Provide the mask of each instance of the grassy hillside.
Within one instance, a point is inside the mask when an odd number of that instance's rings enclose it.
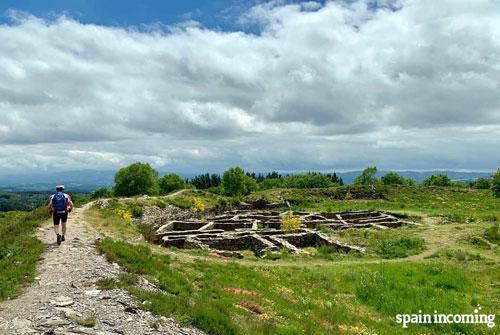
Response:
[[[43,207],[31,212],[8,212],[0,213],[0,301],[14,296],[18,294],[22,286],[32,281],[35,275],[35,267],[40,255],[44,249],[43,245],[34,235],[34,231],[47,216],[47,209]]]
[[[104,280],[99,283],[102,288],[123,287],[143,301],[142,306],[156,313],[174,317],[182,323],[194,325],[212,334],[494,334],[495,330],[483,325],[458,324],[410,325],[410,329],[404,329],[394,321],[397,314],[437,311],[441,313],[470,313],[480,303],[483,312],[497,314],[500,310],[500,254],[499,250],[500,236],[498,225],[500,202],[487,191],[445,188],[406,187],[384,187],[378,190],[380,200],[344,200],[347,193],[360,194],[366,190],[342,187],[322,190],[272,190],[255,193],[242,200],[265,198],[273,200],[290,200],[296,209],[331,211],[351,209],[380,209],[411,214],[410,220],[417,221],[419,225],[386,230],[352,229],[341,231],[323,231],[343,241],[367,247],[367,255],[340,255],[327,248],[312,250],[310,255],[282,254],[272,260],[258,259],[250,252],[241,260],[226,260],[198,251],[167,249],[149,245],[143,240],[134,246],[126,241],[138,241],[139,231],[131,222],[116,215],[117,209],[139,212],[137,206],[168,203],[191,207],[195,196],[204,200],[208,207],[233,200],[198,191],[187,191],[174,198],[141,198],[118,201],[106,210],[89,211],[90,222],[96,227],[105,229],[112,237],[99,242],[98,247],[108,258],[129,270],[129,274],[115,280]],[[160,292],[144,292],[138,284],[140,276],[159,286]]]
[[[442,312],[470,313],[479,302],[485,311],[499,311],[498,288],[491,287],[492,279],[500,276],[498,267],[492,268],[489,261],[466,261],[460,262],[436,259],[427,262],[367,264],[337,264],[333,263],[312,267],[300,263],[295,266],[251,266],[234,262],[214,262],[210,260],[199,260],[189,261],[152,253],[149,248],[133,246],[123,242],[104,240],[98,245],[108,258],[124,266],[133,274],[118,281],[100,281],[102,288],[125,287],[143,301],[146,308],[160,314],[176,316],[179,321],[197,326],[212,334],[407,334],[408,330],[403,329],[393,321],[396,314],[417,312],[420,308],[430,313],[435,309]],[[454,333],[489,334],[486,326],[457,325],[411,326],[412,334],[450,334]],[[161,292],[142,291],[135,286],[137,274],[144,275],[161,288]],[[474,268],[463,270],[465,264]]]
[[[375,209],[430,216],[440,216],[454,222],[470,222],[475,220],[490,221],[500,221],[500,198],[494,198],[490,190],[469,189],[465,188],[411,186],[377,186],[374,191],[368,187],[347,186],[325,189],[311,189],[301,190],[281,189],[256,192],[247,198],[253,199],[264,198],[274,201],[285,199],[290,201],[295,209],[321,211],[339,211],[348,210]],[[354,198],[358,194],[378,194],[381,199],[368,200]],[[350,200],[348,194],[352,194]]]

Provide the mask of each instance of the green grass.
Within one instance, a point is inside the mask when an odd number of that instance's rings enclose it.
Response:
[[[118,215],[118,210],[126,210],[133,218],[142,215],[143,205],[134,201],[120,201],[114,198],[109,201],[109,205],[105,208],[102,209],[95,206],[86,211],[86,221],[92,226],[106,233],[125,239],[136,238],[140,237],[140,228],[130,220],[126,220]]]
[[[117,262],[132,273],[145,276],[160,288],[162,292],[149,292],[138,289],[132,280],[122,279],[101,284],[101,288],[123,287],[144,302],[143,307],[158,314],[175,317],[179,322],[196,326],[212,334],[409,334],[393,321],[397,313],[416,313],[421,310],[431,313],[435,310],[447,313],[470,312],[479,302],[485,311],[498,312],[500,305],[500,292],[498,286],[489,285],[500,276],[499,266],[493,267],[477,261],[477,266],[470,270],[445,259],[438,258],[423,262],[416,262],[349,264],[336,263],[320,266],[259,266],[233,262],[215,262],[208,260],[185,260],[154,254],[148,247],[137,247],[124,242],[107,239],[98,242],[98,248],[111,260]],[[414,334],[493,334],[485,325],[411,325],[409,330]]]
[[[500,235],[499,226],[500,225],[496,224],[486,229],[483,234],[483,238],[484,238],[493,244],[500,245]]]
[[[34,236],[33,232],[40,224],[44,219],[48,218],[47,209],[43,207],[30,212],[8,212],[0,213],[0,300],[11,298],[19,294],[22,287],[34,279],[36,264],[44,248],[43,244]]]
[[[424,250],[424,240],[419,238],[403,237],[395,240],[385,239],[381,239],[377,246],[377,251],[379,255],[384,258],[401,258],[416,254]]]
[[[400,186],[377,186],[376,192],[382,195],[381,199],[371,200],[346,200],[341,196],[351,188],[351,186],[345,186],[326,189],[308,189],[304,190],[280,189],[260,191],[248,196],[253,199],[264,198],[274,201],[285,199],[290,200],[295,210],[304,210],[325,211],[329,212],[349,210],[382,210],[419,215],[441,216],[443,221],[454,222],[500,221],[500,198],[494,198],[490,190],[480,190],[448,187]],[[359,189],[357,192],[364,193]]]
[[[465,262],[478,261],[484,258],[478,253],[473,253],[466,251],[458,249],[443,248],[428,257],[429,258],[445,258],[449,260],[455,260],[461,262]]]
[[[393,258],[402,258],[421,253],[426,248],[425,241],[419,235],[421,228],[413,226],[407,226],[403,228],[382,230],[374,229],[349,229],[337,231],[326,231],[324,232],[340,240],[351,244],[365,247],[368,254],[388,259]]]
[[[368,189],[343,188],[294,190],[270,190],[257,192],[246,198],[255,199],[265,197],[272,201],[288,199],[296,210],[332,211],[373,209],[402,214],[407,220],[421,223],[394,229],[350,229],[338,231],[321,231],[347,243],[365,247],[367,254],[340,254],[330,247],[307,248],[308,254],[295,254],[284,251],[270,254],[268,259],[259,259],[250,252],[244,252],[244,260],[229,261],[211,257],[204,252],[172,249],[164,250],[158,247],[136,246],[108,238],[98,243],[98,247],[109,259],[125,267],[130,273],[115,280],[101,280],[98,284],[102,289],[119,287],[127,290],[143,302],[141,306],[155,313],[174,317],[179,323],[196,326],[210,334],[487,334],[496,333],[484,325],[412,325],[406,330],[395,322],[395,314],[424,312],[469,313],[480,303],[486,313],[498,313],[500,306],[498,228],[500,200],[492,197],[490,191],[429,187],[382,187],[373,193]],[[201,197],[208,207],[216,206],[221,197],[191,190],[173,199],[157,198],[126,200],[109,208],[110,217],[114,215],[113,207],[128,208],[159,203],[191,203],[194,197]],[[160,292],[148,292],[137,288],[138,276],[143,276],[160,288]],[[367,195],[380,198],[373,200],[344,200],[344,193],[351,190],[355,197]]]

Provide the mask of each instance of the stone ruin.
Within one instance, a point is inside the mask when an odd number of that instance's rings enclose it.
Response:
[[[288,213],[271,210],[240,210],[227,211],[222,214],[201,220],[170,220],[155,229],[156,242],[165,247],[190,248],[198,248],[207,250],[224,256],[242,258],[241,250],[251,250],[257,255],[263,257],[270,252],[277,252],[283,249],[298,253],[303,252],[303,248],[310,247],[331,246],[339,252],[365,252],[364,248],[345,244],[319,231],[321,227],[336,230],[352,228],[372,228],[385,229],[399,227],[407,223],[394,216],[380,211],[364,211],[329,213],[293,212],[293,215],[299,218],[301,223],[301,228],[292,232],[288,232],[281,229],[281,217]]]

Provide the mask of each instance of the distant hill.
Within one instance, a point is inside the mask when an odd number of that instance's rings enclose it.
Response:
[[[0,175],[0,190],[7,191],[52,191],[55,185],[60,184],[64,184],[69,192],[90,192],[100,187],[111,187],[114,182],[115,171],[83,170],[78,171],[52,172],[41,172],[5,175]],[[397,171],[404,177],[414,179],[418,184],[433,174],[440,173],[446,174],[452,179],[458,181],[468,181],[476,179],[480,177],[489,177],[492,172],[470,172],[448,171]],[[362,172],[358,170],[357,171],[337,172],[337,175],[341,177],[346,184],[350,183]],[[190,173],[180,175],[184,178],[191,178],[197,174]],[[379,171],[378,175],[379,177],[388,172],[386,171]],[[165,172],[160,173],[162,176]],[[286,172],[281,173],[286,174]]]
[[[8,175],[0,175],[0,189],[7,191],[43,191],[48,190],[52,191],[56,185],[61,184],[65,185],[66,189],[72,192],[87,192],[92,191],[100,187],[107,187],[113,185],[115,171],[79,170],[81,171],[49,172],[39,172],[22,174]]]

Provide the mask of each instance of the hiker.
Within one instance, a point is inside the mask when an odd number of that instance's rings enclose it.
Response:
[[[68,214],[73,208],[73,203],[70,196],[64,192],[64,186],[59,184],[56,188],[56,193],[50,196],[48,204],[49,212],[53,217],[54,231],[56,235],[57,243],[59,246],[64,240],[65,242],[66,225]],[[59,225],[62,221],[62,235],[60,234],[59,229]]]

